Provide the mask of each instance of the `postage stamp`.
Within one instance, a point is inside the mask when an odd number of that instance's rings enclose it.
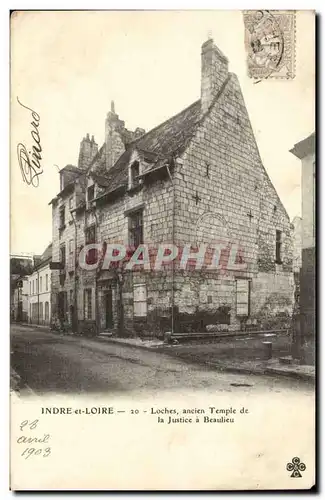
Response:
[[[291,79],[295,78],[295,20],[296,12],[293,10],[249,10],[243,12],[245,31],[245,46],[247,54],[247,64],[249,77],[260,79],[272,78]]]

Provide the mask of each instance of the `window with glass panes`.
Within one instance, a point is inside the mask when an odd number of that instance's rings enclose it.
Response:
[[[141,244],[143,243],[143,212],[144,211],[140,210],[139,211],[131,213],[129,216],[129,245],[136,248],[137,247]]]

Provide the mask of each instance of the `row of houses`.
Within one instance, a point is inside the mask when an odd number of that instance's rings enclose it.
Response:
[[[217,329],[238,330],[278,329],[289,325],[298,294],[301,232],[305,230],[298,218],[293,225],[262,163],[238,79],[228,71],[228,60],[210,39],[201,46],[201,98],[187,108],[148,132],[139,127],[131,132],[117,113],[113,101],[105,120],[105,141],[101,146],[88,134],[81,140],[77,165],[68,165],[60,170],[60,190],[50,203],[52,207],[52,241],[24,285],[28,298],[28,321],[64,325],[75,331],[96,333],[108,330],[124,335],[158,336],[168,331],[201,331],[212,325]],[[126,257],[115,265],[103,266],[110,244],[126,249]],[[214,266],[203,257],[203,267],[195,268],[202,244],[219,255]],[[305,225],[311,224],[306,212],[315,194],[303,192]],[[162,245],[169,249],[177,248],[175,259],[168,259],[165,254],[159,254]],[[80,256],[87,245],[94,245],[86,255],[87,270],[81,263]],[[302,160],[305,154],[303,146],[295,145],[292,152]],[[159,255],[169,262],[159,268],[153,264]],[[305,178],[307,171],[303,166],[303,187],[310,183]],[[149,263],[141,263],[148,249]],[[136,265],[129,265],[136,255]]]
[[[49,245],[41,256],[35,256],[32,258],[12,258],[15,262],[10,264],[15,267],[17,260],[22,263],[27,262],[27,266],[22,266],[26,269],[20,269],[20,273],[11,273],[11,317],[12,321],[27,322],[32,324],[51,325],[51,273],[50,264],[52,260],[52,244]]]

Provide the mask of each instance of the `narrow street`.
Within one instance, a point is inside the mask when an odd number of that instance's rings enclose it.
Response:
[[[254,391],[290,393],[298,391],[312,397],[313,387],[306,383],[293,379],[242,374],[223,373],[176,359],[164,354],[133,347],[117,345],[101,339],[91,339],[79,337],[64,336],[39,329],[14,324],[11,328],[11,365],[21,378],[21,394],[27,387],[37,394],[54,393],[58,394],[103,392],[109,394],[132,391],[157,394],[165,390],[203,390],[209,392],[223,392]]]

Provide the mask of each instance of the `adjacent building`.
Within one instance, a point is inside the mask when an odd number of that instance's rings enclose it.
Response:
[[[293,269],[294,273],[300,275],[300,272],[302,264],[302,246],[303,226],[302,217],[297,216],[292,219],[293,233]]]
[[[49,244],[43,254],[39,257],[34,259],[34,265],[33,272],[28,277],[28,322],[33,324],[44,325],[50,325],[51,319],[51,276],[50,263],[52,259],[52,244]]]
[[[105,121],[105,141],[101,148],[89,134],[81,141],[77,166],[68,165],[60,171],[60,191],[52,201],[52,315],[55,321],[68,321],[73,330],[98,332],[108,330],[125,335],[160,335],[167,331],[203,331],[209,325],[221,325],[229,330],[279,328],[290,321],[294,299],[292,228],[288,215],[262,163],[237,76],[228,71],[228,60],[211,40],[202,44],[201,65],[201,98],[147,133],[140,127],[133,131],[128,130],[116,112],[113,102]],[[126,256],[132,260],[140,244],[149,248],[150,264],[128,268],[127,262],[108,269],[103,268],[106,250],[110,244],[120,244],[127,248]],[[157,270],[154,265],[160,243],[178,248],[176,258]],[[202,268],[194,269],[193,262],[203,244],[218,254],[216,265],[205,253]],[[94,264],[93,270],[85,270],[80,265],[80,253],[87,244],[98,244],[87,254],[87,264]]]
[[[295,313],[297,314],[300,310],[300,279],[302,263],[302,232],[303,234],[302,225],[302,217],[297,216],[292,220],[293,236],[293,267],[295,287]]]
[[[316,180],[315,175],[316,171],[315,140],[315,133],[312,134],[298,143],[289,151],[301,160],[302,209],[302,257],[300,284],[300,298],[301,330],[302,338],[306,341],[310,340],[314,343],[315,329],[315,248],[316,226],[316,213],[315,209],[316,197]]]
[[[11,321],[23,322],[27,321],[28,315],[28,280],[27,275],[31,273],[33,265],[32,257],[24,254],[16,254],[11,256],[10,261],[10,317]]]
[[[26,322],[28,318],[28,276],[12,275],[11,278],[11,321],[20,322]]]

